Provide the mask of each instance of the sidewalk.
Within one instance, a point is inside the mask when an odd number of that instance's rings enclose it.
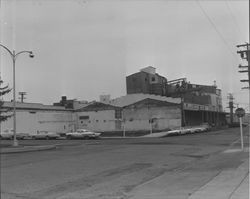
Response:
[[[247,159],[244,163],[242,163],[235,171],[234,169],[222,170],[219,175],[218,175],[205,185],[191,195],[188,199],[212,199],[210,198],[219,199],[249,199],[249,163]]]
[[[222,159],[221,163],[226,164],[219,169],[214,169],[211,162],[205,169],[200,167],[204,167],[206,162],[200,165],[181,170],[180,172],[168,172],[159,177],[137,187],[130,195],[131,199],[201,199],[249,199],[249,158],[239,159],[233,157],[242,156],[243,152],[246,155],[249,153],[249,149],[247,147],[244,152],[237,149],[232,150],[232,149],[224,151],[219,154],[214,156],[218,160]],[[233,162],[239,166],[227,167],[228,161],[224,161],[223,156],[227,156],[230,155],[229,161]]]
[[[27,152],[37,151],[46,150],[54,149],[58,146],[54,145],[43,145],[41,146],[27,146],[11,147],[6,147],[0,148],[0,154],[14,153]]]

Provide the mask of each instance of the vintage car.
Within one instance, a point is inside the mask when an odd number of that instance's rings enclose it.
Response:
[[[14,137],[14,133],[13,129],[5,129],[4,131],[0,133],[0,138],[3,139],[13,139]],[[29,139],[30,137],[31,136],[27,133],[16,132],[16,138],[19,139]]]
[[[167,132],[166,136],[175,136],[180,135],[180,130],[171,130]]]
[[[79,129],[74,132],[70,132],[66,133],[66,138],[69,139],[95,139],[100,138],[98,137],[102,134],[100,133],[94,132],[84,129]]]
[[[59,139],[60,137],[60,135],[55,132],[45,131],[38,131],[37,134],[33,135],[32,136],[33,139],[48,139],[46,140],[51,139]]]
[[[4,131],[0,133],[0,138],[3,139],[12,139],[13,137],[13,133],[12,132],[8,133],[10,132],[4,132]]]

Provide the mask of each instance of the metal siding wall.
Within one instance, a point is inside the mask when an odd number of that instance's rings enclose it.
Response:
[[[31,134],[35,134],[38,131],[47,130],[45,131],[64,132],[71,131],[73,127],[72,114],[71,112],[67,112],[45,111],[31,111],[35,113],[30,113],[30,111],[22,111],[18,110],[17,113],[17,131]],[[10,119],[2,123],[1,124],[1,130],[10,129],[14,128],[13,127],[13,118],[10,118]],[[64,128],[65,125],[65,130]]]
[[[124,112],[124,116],[126,120],[126,130],[149,130],[150,128],[149,118],[158,118],[156,122],[154,123],[158,123],[158,125],[152,124],[155,128],[155,130],[161,130],[169,128],[176,128],[181,126],[181,111],[179,108],[169,107],[156,107],[152,108],[143,107],[145,108],[133,109],[125,109]]]
[[[77,128],[86,128],[90,130],[97,131],[114,131],[115,129],[115,110],[104,110],[102,111],[98,111],[78,112],[77,114],[77,118],[78,124]],[[88,125],[82,125],[80,120],[79,119],[80,116],[89,116],[89,120],[86,122],[88,123],[84,122]],[[98,123],[97,121],[98,119]],[[105,123],[104,121],[105,119]]]

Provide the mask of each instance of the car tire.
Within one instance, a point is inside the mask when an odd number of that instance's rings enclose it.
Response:
[[[71,137],[70,135],[65,137],[70,140],[72,139],[72,136]]]

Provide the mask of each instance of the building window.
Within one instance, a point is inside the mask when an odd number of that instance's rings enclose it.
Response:
[[[83,123],[83,121],[80,122]]]
[[[84,120],[89,119],[89,116],[80,116],[79,118],[80,120]]]
[[[103,120],[104,124],[106,121],[107,120]]]
[[[36,112],[35,111],[31,111],[28,113],[32,114],[36,114]]]
[[[118,119],[122,118],[122,113],[121,109],[116,109],[115,112],[115,118]]]
[[[152,77],[151,80],[153,83],[155,81],[155,77]]]
[[[91,123],[91,121],[88,122]]]

